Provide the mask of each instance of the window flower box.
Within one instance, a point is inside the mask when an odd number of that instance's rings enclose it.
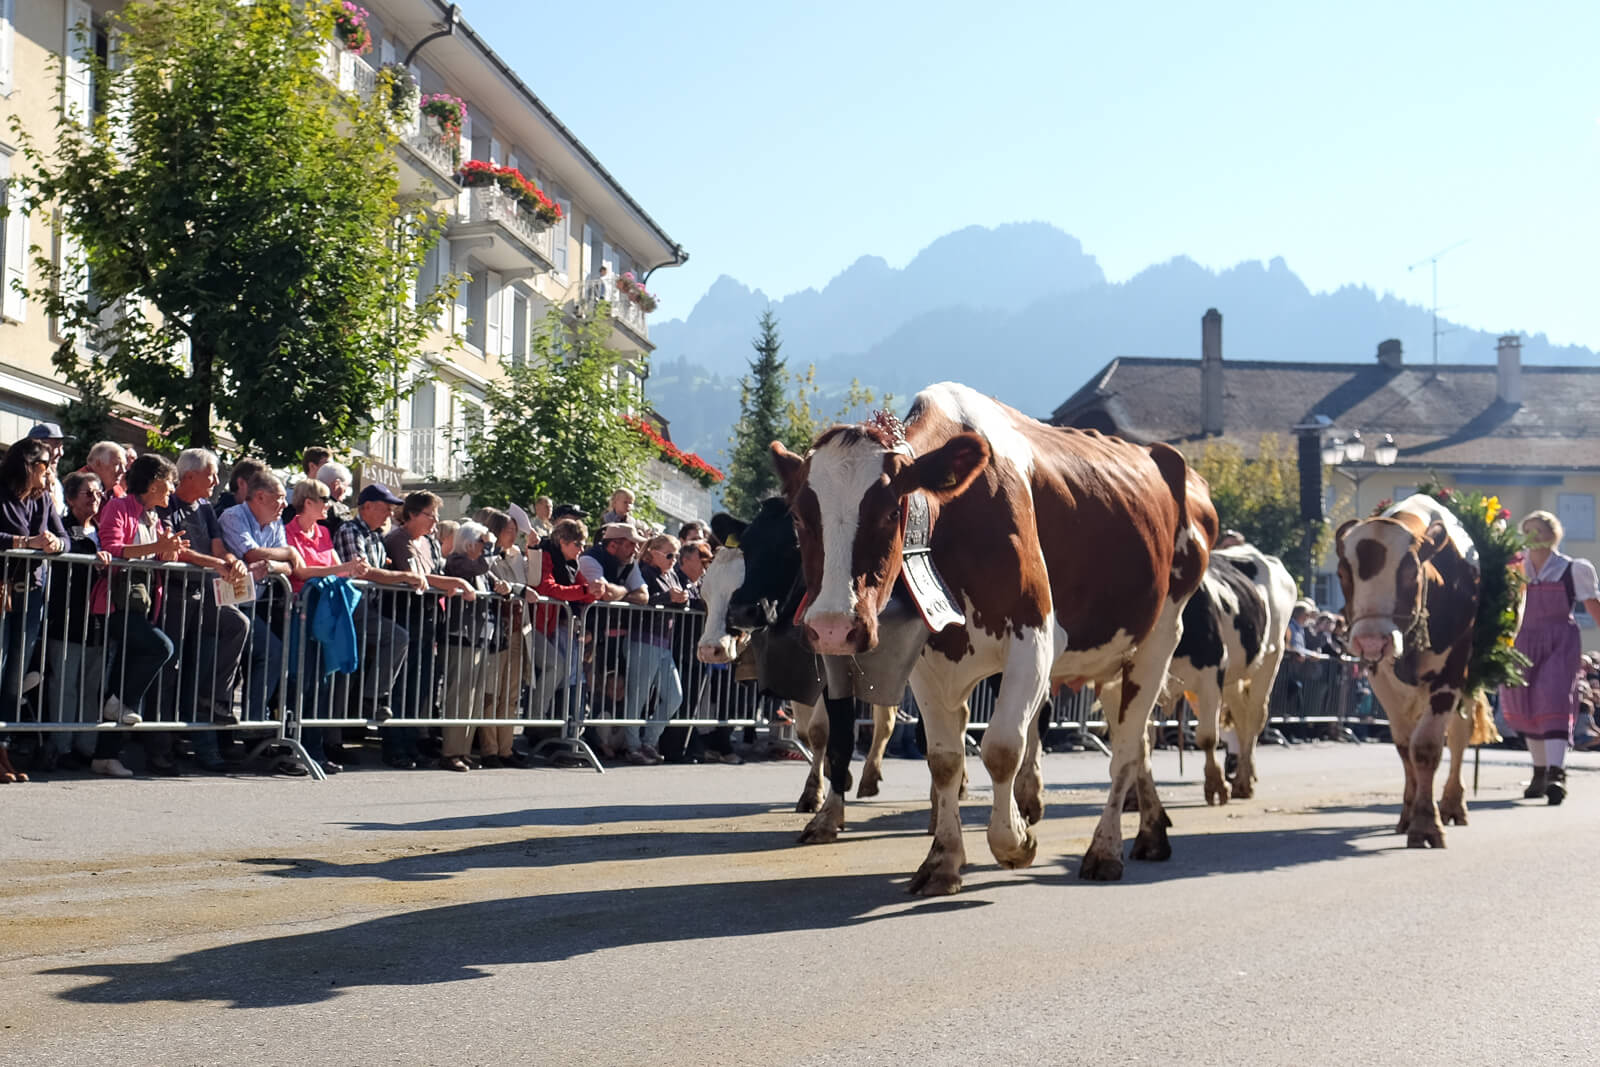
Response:
[[[371,31],[367,23],[370,13],[350,0],[343,0],[341,7],[335,11],[335,33],[337,38],[350,53],[362,55],[370,51],[373,43]]]

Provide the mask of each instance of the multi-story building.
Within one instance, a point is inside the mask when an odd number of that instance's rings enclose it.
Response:
[[[529,357],[532,332],[552,305],[571,316],[593,315],[601,297],[610,303],[611,346],[623,354],[617,373],[644,377],[651,345],[645,310],[615,286],[629,272],[641,279],[657,268],[682,264],[688,256],[489,45],[441,0],[365,0],[374,45],[361,56],[330,40],[324,72],[346,92],[372,94],[384,64],[404,64],[425,97],[443,93],[463,100],[467,112],[458,138],[423,113],[400,116],[396,151],[401,193],[443,214],[447,227],[418,279],[419,299],[452,273],[464,279],[428,347],[434,353],[416,370],[426,381],[389,413],[393,426],[364,443],[369,473],[407,482],[450,482],[464,473],[461,443],[485,417],[485,389],[505,368]],[[0,0],[0,111],[15,115],[42,144],[51,141],[57,101],[94,106],[87,54],[96,48],[104,56],[119,3],[102,0]],[[49,357],[58,343],[41,308],[28,306],[8,284],[17,277],[35,283],[26,250],[30,242],[61,252],[47,221],[12,215],[0,231],[6,286],[0,329],[0,440],[13,440],[72,396],[53,373]],[[460,166],[470,159],[517,169],[563,209],[561,221],[544,226],[498,187],[463,188]],[[0,180],[22,163],[0,129]],[[684,476],[655,464],[649,477],[674,484]],[[128,404],[130,439],[143,436],[136,405]],[[64,55],[64,76],[51,64],[51,53]],[[94,26],[93,36],[73,32],[79,26]]]

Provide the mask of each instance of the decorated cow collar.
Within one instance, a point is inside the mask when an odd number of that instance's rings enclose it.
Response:
[[[931,633],[939,633],[948,626],[964,624],[966,620],[956,604],[954,595],[933,564],[931,550],[931,509],[925,494],[918,489],[907,495],[904,501],[901,518],[903,548],[902,555],[901,579]]]

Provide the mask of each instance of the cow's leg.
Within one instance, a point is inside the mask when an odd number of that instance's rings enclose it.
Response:
[[[1015,801],[1016,779],[1030,745],[1037,760],[1038,742],[1035,719],[1047,690],[1051,651],[1049,637],[1042,632],[1025,630],[1011,640],[993,715],[981,742],[982,759],[992,779],[993,800],[987,838],[993,855],[1003,868],[1029,867],[1037,853],[1037,840]]]
[[[1411,732],[1410,755],[1415,783],[1415,789],[1410,807],[1410,820],[1407,830],[1407,846],[1413,848],[1432,847],[1445,848],[1444,832],[1433,796],[1434,778],[1443,753],[1447,716],[1454,707],[1456,694],[1448,689],[1432,693],[1430,700],[1446,707],[1445,712],[1427,711]]]
[[[1467,707],[1447,714],[1446,742],[1450,755],[1450,768],[1439,806],[1440,819],[1444,825],[1468,825],[1468,810],[1461,776],[1464,754],[1473,731],[1473,711],[1470,700]]]
[[[965,766],[965,729],[968,711],[962,693],[956,692],[957,679],[924,660],[912,674],[912,688],[922,712],[927,741],[927,759],[932,779],[934,833],[928,854],[908,885],[909,892],[927,896],[954,894],[961,889],[961,869],[966,862],[958,796]]]
[[[1159,694],[1181,632],[1180,614],[1182,605],[1167,601],[1157,624],[1122,669],[1119,705],[1114,713],[1108,711],[1112,747],[1111,786],[1106,805],[1079,870],[1079,878],[1106,881],[1120,879],[1122,872],[1120,811],[1125,793],[1130,787],[1139,789],[1141,826],[1130,857],[1163,861],[1171,855],[1166,830],[1171,823],[1155,791],[1145,726]]]
[[[829,791],[820,809],[801,834],[799,841],[803,844],[829,843],[836,840],[838,832],[844,828],[845,798],[852,784],[850,765],[854,747],[855,699],[849,695],[842,697],[824,697],[829,727],[826,763]]]
[[[1402,706],[1400,701],[1396,700],[1395,704],[1399,711],[1388,711],[1391,736],[1401,760],[1405,776],[1401,810],[1396,829],[1396,833],[1408,833],[1411,813],[1417,791],[1416,771],[1412,761],[1410,747],[1412,734],[1416,724],[1414,716],[1408,703]]]
[[[1257,742],[1267,723],[1271,694],[1283,655],[1280,648],[1265,662],[1253,671],[1236,705],[1229,707],[1239,745],[1238,760],[1232,791],[1234,799],[1247,799],[1253,796],[1253,785],[1256,779],[1253,762]]]
[[[814,813],[820,810],[825,793],[824,778],[826,771],[826,753],[829,737],[829,721],[824,704],[820,700],[814,705],[793,704],[797,716],[796,729],[804,736],[812,751],[812,760],[810,770],[795,810],[800,813]]]
[[[1201,670],[1190,697],[1196,711],[1196,739],[1205,759],[1205,775],[1204,794],[1207,804],[1226,804],[1229,798],[1228,784],[1222,767],[1216,757],[1223,698],[1223,667]]]
[[[858,799],[877,796],[881,782],[884,754],[895,723],[895,707],[887,705],[872,705],[873,721],[872,739],[866,758],[862,778],[857,789]]]
[[[1048,728],[1053,712],[1051,701],[1047,697],[1039,708],[1033,729],[1029,730],[1028,746],[1020,769],[1015,781],[1014,794],[1018,809],[1030,826],[1042,821],[1044,806],[1044,790],[1042,778],[1042,746],[1045,732]]]
[[[966,730],[971,718],[970,705],[964,700],[959,710],[960,718],[962,759],[961,764],[960,782],[957,794],[958,802],[967,800],[968,775],[965,756]],[[938,811],[939,781],[930,774],[929,824],[927,834],[933,836],[938,832]]]

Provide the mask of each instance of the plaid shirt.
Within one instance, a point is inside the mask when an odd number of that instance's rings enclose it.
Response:
[[[387,556],[382,533],[369,527],[358,514],[341,524],[334,538],[334,547],[342,561],[361,559],[371,568],[386,569]]]

